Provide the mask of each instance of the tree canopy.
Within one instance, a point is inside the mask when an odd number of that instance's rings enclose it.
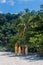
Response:
[[[11,13],[4,14],[0,13],[0,46],[5,47],[12,51],[13,51],[14,44],[17,42],[19,45],[24,45],[25,44],[31,47],[32,48],[41,46],[40,47],[42,46],[43,48],[43,5],[41,5],[40,8],[40,10],[36,11],[34,10],[30,11],[29,9],[25,9],[25,11],[23,12],[21,12],[17,14],[9,14]]]

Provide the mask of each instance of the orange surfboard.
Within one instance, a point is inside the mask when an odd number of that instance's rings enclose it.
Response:
[[[15,47],[15,53],[17,56],[18,52],[18,48],[19,46],[16,42]]]

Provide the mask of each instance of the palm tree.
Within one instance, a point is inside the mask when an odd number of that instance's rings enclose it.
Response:
[[[23,41],[24,44],[28,43],[28,38],[29,38],[27,33],[29,26],[30,25],[28,25],[31,20],[32,20],[32,16],[31,16],[29,11],[26,9],[25,10],[24,15],[20,16],[19,18],[21,22],[17,25],[18,33],[17,33],[19,40]]]

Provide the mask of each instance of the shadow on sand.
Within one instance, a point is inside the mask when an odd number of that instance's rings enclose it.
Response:
[[[34,61],[43,60],[43,57],[36,56],[38,55],[36,53],[32,53],[27,55],[16,55],[12,52],[6,52],[1,54],[0,55],[1,56],[7,56],[12,58],[13,56],[13,58],[16,57],[21,59],[26,60]]]
[[[13,54],[8,56],[11,57],[17,57],[21,59],[34,61],[43,60],[43,57],[36,56],[38,55],[35,53],[30,53],[32,54],[24,55],[17,55]]]

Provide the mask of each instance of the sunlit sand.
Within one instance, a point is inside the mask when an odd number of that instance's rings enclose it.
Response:
[[[43,65],[43,58],[37,57],[35,56],[37,55],[33,55],[23,56],[15,56],[13,53],[9,52],[0,52],[0,65]]]

